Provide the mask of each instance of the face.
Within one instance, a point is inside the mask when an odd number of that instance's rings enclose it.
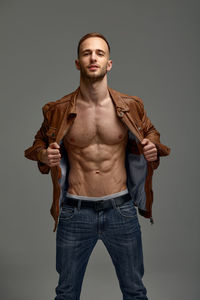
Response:
[[[112,62],[109,58],[109,50],[107,44],[102,38],[96,37],[92,37],[83,41],[80,46],[79,59],[75,61],[77,69],[80,70],[81,75],[82,79],[85,79],[91,82],[102,80],[107,73],[112,67]]]

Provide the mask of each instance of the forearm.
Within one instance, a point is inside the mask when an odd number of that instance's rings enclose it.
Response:
[[[144,138],[146,138],[148,139],[155,144],[158,152],[158,156],[165,156],[169,155],[170,151],[170,148],[160,142],[160,134],[153,124],[151,122],[147,115],[145,109],[143,113],[143,118],[142,120],[143,124]]]

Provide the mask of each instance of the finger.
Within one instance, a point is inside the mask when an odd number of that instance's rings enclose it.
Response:
[[[144,153],[147,157],[149,155],[150,156],[157,155],[157,152],[155,151],[150,150]]]
[[[62,159],[58,156],[50,156],[48,157],[49,161],[55,160],[53,161],[58,160]]]
[[[156,161],[158,159],[156,158],[150,158],[152,159],[148,159],[148,161]]]
[[[61,154],[59,153],[48,153],[48,157],[51,158],[57,158],[61,157]]]
[[[47,154],[54,155],[59,154],[60,153],[59,149],[54,149],[48,148],[47,150]]]
[[[59,157],[48,157],[48,160],[49,162],[54,161],[60,161],[61,158]]]
[[[144,150],[144,152],[143,150],[144,154],[148,155],[149,154],[154,154],[154,156],[157,152],[157,150],[155,149],[152,149],[148,150]]]
[[[53,158],[49,159],[49,162],[56,163],[54,162],[59,162],[60,160],[60,158]]]
[[[55,162],[51,163],[49,163],[49,165],[50,167],[59,166],[60,163],[58,162],[53,163]]]
[[[53,144],[52,142],[49,146],[50,148],[55,149],[59,149],[60,147],[55,141]]]
[[[148,139],[144,138],[141,143],[143,146],[147,144],[149,141]]]
[[[151,149],[150,145],[147,145],[143,147],[143,152],[146,152],[150,150]]]
[[[150,143],[146,145],[142,148],[145,149],[156,149],[155,145],[152,143]]]
[[[145,156],[147,160],[156,160],[157,159],[157,155],[149,155]]]

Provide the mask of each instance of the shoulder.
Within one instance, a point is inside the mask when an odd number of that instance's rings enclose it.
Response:
[[[141,97],[133,95],[127,94],[122,92],[109,87],[109,88],[111,91],[112,92],[115,94],[116,94],[125,100],[131,100],[139,103],[143,102]]]
[[[116,90],[114,90],[123,101],[124,102],[129,106],[135,105],[142,109],[143,109],[144,106],[142,98],[138,96],[134,95],[127,94]]]
[[[48,114],[56,110],[63,110],[69,105],[71,97],[73,93],[72,91],[72,93],[65,95],[62,97],[53,101],[47,102],[47,103],[43,105],[42,110],[44,115]]]
[[[122,93],[121,92],[122,96],[121,97],[126,101],[133,101],[139,104],[143,104],[143,102],[142,98],[138,96],[130,95]]]

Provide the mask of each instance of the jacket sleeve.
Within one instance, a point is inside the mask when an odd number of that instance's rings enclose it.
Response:
[[[28,148],[24,151],[24,156],[28,159],[32,160],[37,161],[37,163],[39,170],[42,174],[48,174],[50,170],[50,167],[39,160],[39,152],[44,149],[47,149],[48,147],[48,137],[46,134],[48,130],[49,126],[48,127],[48,122],[45,111],[47,110],[47,105],[49,104],[45,104],[42,109],[44,118],[41,126],[34,137],[34,140],[32,146]]]
[[[153,124],[151,122],[147,115],[147,113],[145,109],[144,110],[144,105],[142,99],[139,99],[142,101],[140,101],[142,112],[142,125],[144,134],[144,138],[146,138],[148,139],[155,144],[156,147],[158,152],[158,158],[157,160],[152,162],[153,169],[156,169],[159,165],[161,156],[166,156],[170,154],[171,149],[165,145],[161,143],[160,138],[160,134]]]

